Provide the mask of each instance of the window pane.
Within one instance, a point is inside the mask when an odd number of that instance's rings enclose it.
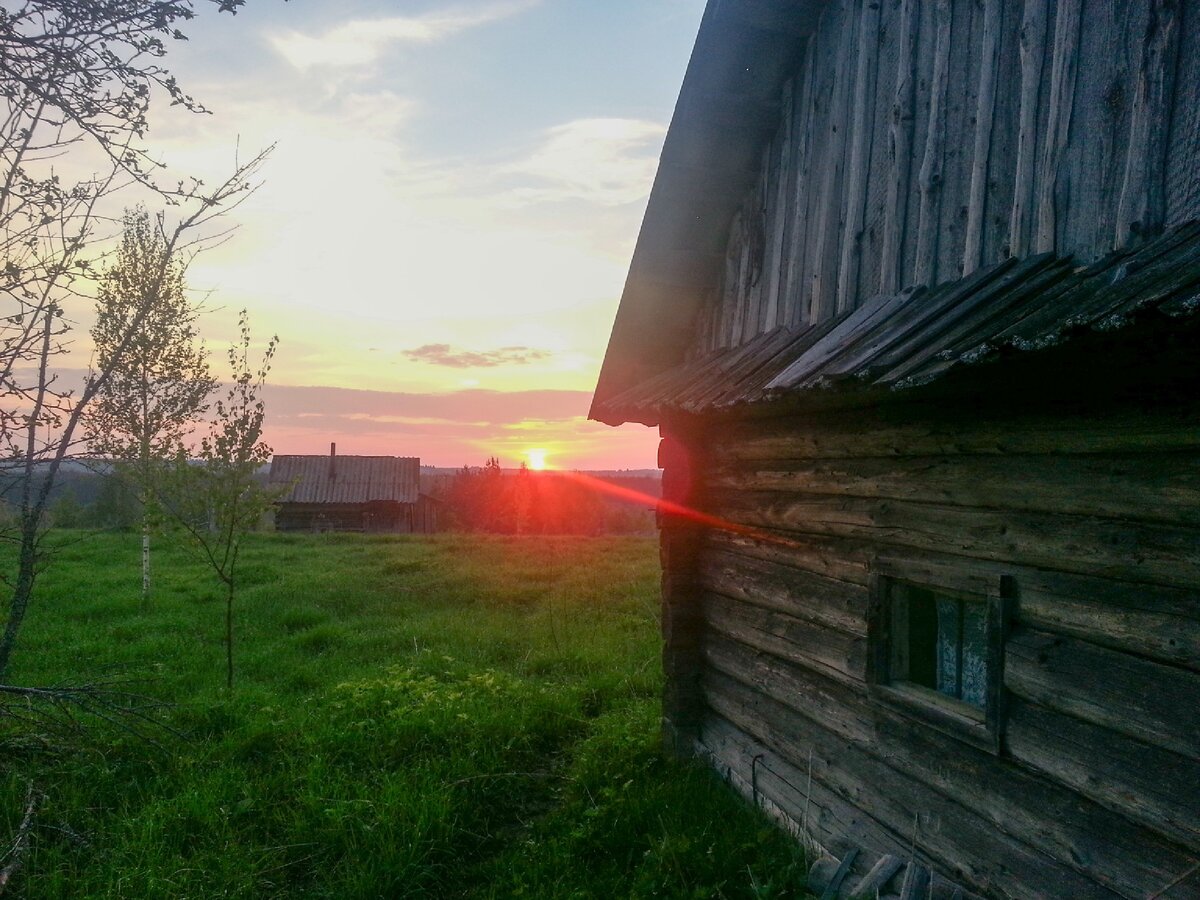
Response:
[[[982,709],[986,703],[987,679],[987,612],[986,605],[981,603],[964,603],[963,608],[963,626],[961,684],[961,699]]]
[[[960,697],[959,651],[960,643],[961,609],[962,605],[960,601],[939,597],[936,602],[937,628],[937,690],[952,697]]]
[[[908,610],[908,668],[906,680],[930,688],[935,688],[937,684],[937,617],[934,594],[930,591],[918,588],[908,588],[906,592]]]

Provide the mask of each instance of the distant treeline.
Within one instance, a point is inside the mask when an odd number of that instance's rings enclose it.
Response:
[[[655,505],[661,490],[661,479],[651,477],[591,476],[585,473],[521,470],[503,472],[493,459],[483,467],[465,467],[451,476],[439,476],[429,492],[444,504],[443,521],[447,527],[460,530],[506,534],[571,534],[590,535],[652,532],[655,528]]]
[[[84,464],[74,462],[59,472],[50,493],[49,523],[52,527],[118,530],[140,529],[142,522],[142,507],[133,484],[121,474],[120,466],[101,460]],[[14,517],[23,485],[23,478],[0,473],[0,528]],[[205,514],[204,510],[188,511],[189,517],[202,518]],[[39,490],[42,483],[40,476],[34,476],[33,490]],[[266,479],[265,472],[256,477]]]

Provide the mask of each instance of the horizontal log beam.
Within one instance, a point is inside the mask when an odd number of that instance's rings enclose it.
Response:
[[[1200,849],[1200,807],[1193,801],[1200,781],[1200,762],[1120,735],[1109,730],[1014,698],[1008,711],[1007,746],[1012,757],[1107,807],[1117,811],[1193,849]]]
[[[1200,449],[1200,414],[1115,416],[1110,419],[1091,418],[1075,421],[1068,417],[1046,418],[1024,417],[1003,423],[926,418],[923,422],[914,409],[884,414],[863,410],[851,416],[817,416],[731,424],[712,434],[708,446],[714,461],[735,460],[833,459],[877,457],[924,457],[965,454],[972,455],[1100,454],[1165,452]]]
[[[705,512],[740,525],[792,532],[854,538],[885,546],[900,546],[1021,565],[1041,567],[1130,581],[1200,589],[1200,556],[1194,550],[1200,543],[1200,530],[1149,523],[1118,522],[1091,517],[969,509],[926,503],[783,495],[767,492],[712,491],[708,495]]]
[[[706,479],[713,488],[746,491],[764,491],[931,502],[957,506],[1048,512],[1200,525],[1200,452],[1111,455],[1064,456],[1058,455],[949,456],[818,460],[733,461],[715,466]]]
[[[736,601],[713,593],[705,593],[700,600],[707,628],[755,649],[763,651],[801,666],[808,667],[837,680],[866,683],[866,639],[829,628],[779,612]]]
[[[1068,638],[1023,628],[1008,639],[1005,654],[1005,686],[1019,697],[1195,760],[1200,758],[1200,675]]]

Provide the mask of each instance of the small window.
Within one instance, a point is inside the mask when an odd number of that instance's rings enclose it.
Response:
[[[907,567],[894,561],[876,565],[871,628],[872,664],[869,674],[873,695],[887,705],[963,739],[996,752],[1000,746],[1003,646],[1007,598],[1012,594],[1011,579],[950,573],[924,565]]]

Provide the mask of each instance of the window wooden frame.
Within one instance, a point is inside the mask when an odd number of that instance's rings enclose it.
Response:
[[[876,560],[871,566],[867,679],[871,697],[881,705],[926,724],[950,736],[998,755],[1002,745],[1005,707],[1003,682],[1004,648],[1015,597],[1015,583],[1011,576],[968,572],[949,564],[933,564],[923,561],[887,558]],[[895,677],[891,671],[895,640],[893,616],[897,586],[928,590],[939,596],[985,606],[985,698],[982,708],[942,694],[935,689]]]

